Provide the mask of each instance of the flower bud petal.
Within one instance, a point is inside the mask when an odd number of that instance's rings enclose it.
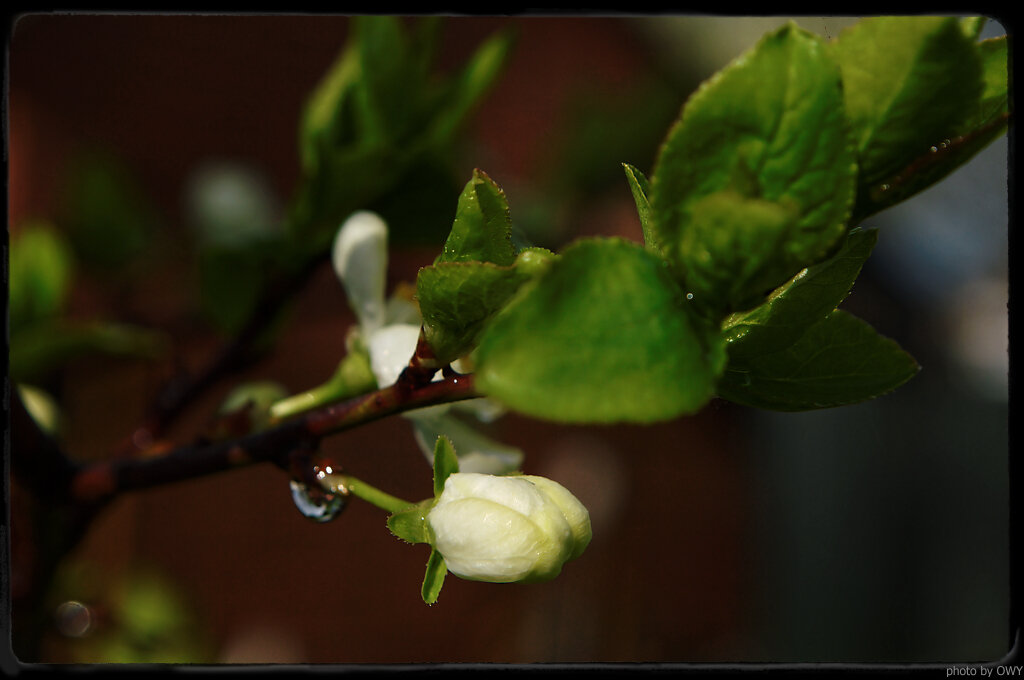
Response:
[[[574,544],[568,560],[574,559],[582,553],[590,542],[592,535],[592,527],[588,510],[570,491],[560,484],[548,478],[531,475],[523,475],[522,478],[531,481],[543,492],[547,494],[560,509],[569,524]]]

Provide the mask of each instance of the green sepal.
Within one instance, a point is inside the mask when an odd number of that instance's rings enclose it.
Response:
[[[651,180],[651,202],[657,239],[688,292],[706,300],[712,311],[734,310],[807,266],[826,257],[845,232],[854,195],[856,164],[845,114],[840,71],[821,38],[789,24],[763,37],[758,44],[702,85],[688,101],[661,148]],[[724,297],[710,278],[721,279],[750,276],[745,261],[730,254],[733,247],[756,254],[766,240],[772,243],[773,254],[757,264],[762,271]],[[747,202],[730,209],[722,191],[741,197]]]
[[[650,183],[639,169],[627,163],[622,163],[636,207],[641,226],[645,246],[657,252],[660,248],[655,231],[654,223],[650,202]]]
[[[694,317],[687,300],[662,259],[634,243],[619,239],[591,238],[573,243],[538,276],[524,285],[504,309],[485,327],[477,352],[476,385],[482,393],[519,412],[542,419],[570,423],[651,422],[695,412],[710,398],[714,381],[724,366],[724,347],[717,329],[707,328]]]
[[[878,334],[869,324],[842,310],[836,310],[806,330],[798,340],[783,350],[747,354],[742,360],[730,358],[730,363],[718,384],[718,395],[735,403],[778,411],[799,411],[853,404],[887,394],[913,377],[919,369],[917,362],[892,340]]]
[[[465,186],[459,198],[455,219],[441,254],[436,259],[434,263],[479,261],[508,266],[515,260],[516,254],[511,238],[512,227],[508,203],[504,193],[498,185],[481,170],[475,169],[472,177]]]
[[[426,516],[435,501],[431,498],[409,506],[390,515],[387,520],[388,529],[397,537],[409,543],[431,543],[429,529],[426,522]]]
[[[430,605],[436,602],[443,585],[447,570],[445,562],[442,555],[437,550],[432,548],[426,567],[421,593],[423,600],[426,604]]]
[[[459,468],[458,459],[451,441],[447,436],[441,435],[436,439],[433,461],[433,483],[435,498],[439,497],[444,489],[445,482],[451,474],[458,472]]]

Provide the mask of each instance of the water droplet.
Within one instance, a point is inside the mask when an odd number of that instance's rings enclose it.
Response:
[[[89,607],[77,601],[66,601],[58,606],[55,613],[56,626],[60,633],[68,637],[83,637],[92,629],[93,618],[92,612]]]
[[[324,471],[318,471],[317,476],[321,481],[326,481],[325,486],[329,486],[331,490],[321,489],[312,491],[304,484],[294,480],[290,480],[290,485],[293,501],[298,509],[304,516],[317,522],[328,522],[337,517],[347,505],[348,497],[341,485],[330,484],[330,476],[321,474]]]
[[[933,153],[937,153],[938,149],[936,146],[931,146],[930,148],[930,152]]]
[[[882,184],[880,187],[880,191],[885,192],[889,190],[891,185],[887,184]]]
[[[693,293],[687,293],[686,296],[687,300],[692,300],[694,296]]]

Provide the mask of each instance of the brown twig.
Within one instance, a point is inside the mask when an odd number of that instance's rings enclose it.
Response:
[[[121,458],[87,465],[78,470],[69,481],[69,495],[75,502],[87,504],[104,502],[122,493],[200,477],[259,462],[282,462],[290,452],[301,446],[313,446],[324,437],[395,414],[428,406],[476,397],[472,375],[456,375],[440,381],[412,386],[400,382],[342,403],[321,408],[257,433],[233,440],[209,444],[180,447],[160,456],[145,458]]]

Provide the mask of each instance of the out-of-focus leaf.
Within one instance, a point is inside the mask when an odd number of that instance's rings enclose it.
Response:
[[[12,379],[19,382],[32,382],[40,380],[68,361],[89,354],[99,354],[147,359],[159,358],[166,350],[169,343],[163,333],[125,324],[106,322],[77,323],[68,321],[55,320],[51,322],[36,324],[11,336],[10,346],[10,370]]]
[[[124,162],[105,152],[93,151],[81,154],[71,166],[63,195],[64,201],[61,207],[62,222],[66,224],[76,255],[83,264],[102,270],[115,270],[127,265],[140,255],[150,241],[153,230],[160,222],[159,212],[143,189],[141,184]]]
[[[11,331],[15,333],[30,324],[60,314],[68,294],[70,282],[73,275],[73,257],[69,246],[63,236],[46,222],[24,224],[10,242],[9,291],[8,299]]]

